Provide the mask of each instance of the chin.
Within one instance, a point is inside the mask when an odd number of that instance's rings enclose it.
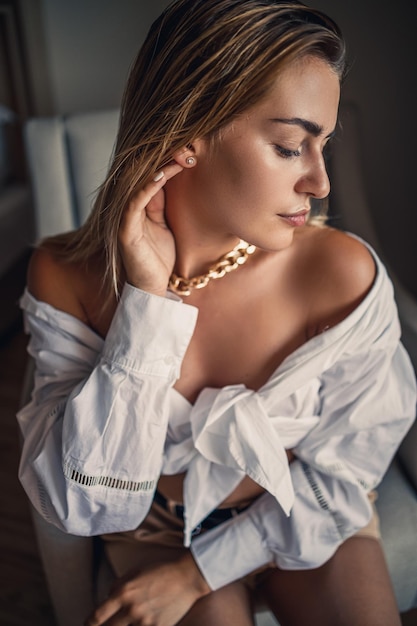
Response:
[[[280,228],[279,232],[271,232],[264,236],[260,235],[247,240],[258,248],[268,252],[277,252],[288,249],[292,244],[294,240],[294,229],[289,228],[284,230]]]

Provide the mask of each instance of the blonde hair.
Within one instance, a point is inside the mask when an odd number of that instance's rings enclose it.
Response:
[[[108,173],[99,191],[89,218],[78,230],[48,239],[44,244],[69,261],[86,261],[94,256],[103,257],[104,281],[110,292],[118,294],[123,274],[118,245],[118,233],[123,210],[136,191],[149,181],[158,170],[170,161],[175,151],[190,144],[197,138],[215,138],[219,131],[239,115],[264,97],[280,70],[295,58],[311,55],[325,60],[342,80],[345,66],[345,46],[337,25],[327,16],[296,1],[267,0],[174,0],[153,24],[131,70],[122,102],[118,134],[113,159]]]

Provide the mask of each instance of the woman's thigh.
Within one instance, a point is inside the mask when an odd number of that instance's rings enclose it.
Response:
[[[308,624],[319,624],[325,626],[401,626],[399,614],[381,545],[377,539],[362,537],[352,537],[343,544],[326,564],[319,568],[312,570],[287,571],[276,569],[269,570],[260,583],[259,592],[280,622],[281,626],[304,626]]]
[[[179,622],[177,626],[254,626],[253,610],[249,588],[243,582],[236,582],[211,593],[197,601],[183,619]]]

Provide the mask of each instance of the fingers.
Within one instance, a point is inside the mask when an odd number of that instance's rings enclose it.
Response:
[[[86,623],[85,626],[130,626],[150,624],[157,626],[173,626],[179,622],[197,600],[211,591],[204,579],[204,585],[199,581],[202,577],[192,556],[188,555],[176,562],[162,564],[136,574],[132,577],[131,573],[119,581],[110,597],[100,605]]]
[[[128,583],[118,584],[112,595],[98,607],[90,617],[85,621],[85,626],[134,626],[137,624],[142,624],[142,619],[146,616],[141,604],[140,600],[136,599],[128,580]]]
[[[132,224],[131,219],[137,233],[137,219],[141,220],[145,218],[145,210],[148,212],[146,216],[152,215],[152,219],[156,218],[163,221],[161,213],[164,208],[164,196],[161,190],[167,181],[182,171],[182,167],[176,163],[172,163],[167,165],[164,169],[157,172],[152,180],[141,189],[131,200],[125,208],[123,222],[121,226],[120,237],[123,241],[125,229]]]
[[[172,162],[154,176],[154,178],[132,197],[125,208],[122,215],[118,233],[118,242],[127,280],[130,284],[143,290],[159,295],[165,294],[169,279],[175,260],[175,243],[173,235],[169,228],[165,218],[165,194],[163,188],[167,181],[182,171],[183,167],[175,162]]]
[[[122,607],[120,599],[111,597],[98,607],[90,617],[85,621],[85,626],[100,626],[104,624],[112,617],[119,612]]]
[[[157,172],[151,181],[142,188],[135,196],[127,208],[139,208],[137,207],[145,208],[164,186],[166,182],[182,171],[184,168],[176,163],[169,163],[164,169]]]
[[[168,164],[162,169],[156,172],[150,184],[155,183],[161,183],[162,185],[166,183],[166,181],[172,178],[183,170],[185,168],[173,161]]]

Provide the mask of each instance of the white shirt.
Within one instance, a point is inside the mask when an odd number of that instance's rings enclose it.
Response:
[[[32,402],[17,414],[24,440],[19,476],[35,508],[49,521],[65,531],[78,535],[95,535],[135,529],[147,515],[160,474],[187,472],[184,484],[185,523],[184,544],[190,545],[192,530],[231,493],[246,474],[267,490],[244,513],[192,539],[191,550],[211,589],[216,589],[271,561],[288,570],[321,566],[344,540],[368,523],[372,513],[366,494],[380,482],[398,446],[415,417],[416,390],[413,369],[400,341],[400,331],[391,282],[376,255],[377,275],[373,287],[361,304],[341,323],[307,342],[286,359],[257,393],[241,385],[204,389],[193,406],[173,388],[197,320],[198,309],[175,299],[154,296],[126,284],[105,341],[79,320],[35,299],[26,291],[21,301],[30,338],[29,349],[37,364]],[[297,459],[288,465],[285,448],[293,448]]]

